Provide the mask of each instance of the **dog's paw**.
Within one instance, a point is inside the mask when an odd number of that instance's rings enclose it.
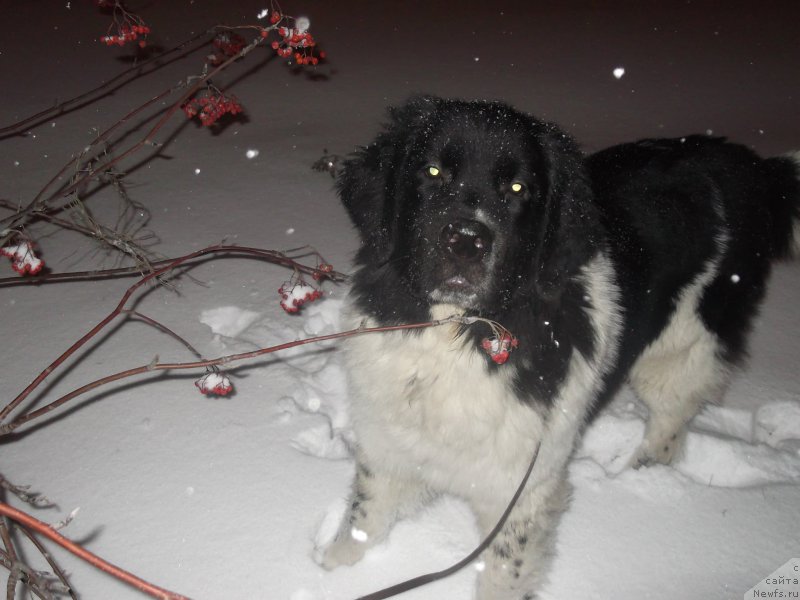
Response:
[[[361,541],[350,535],[344,535],[334,540],[327,548],[315,550],[315,561],[326,570],[332,570],[340,566],[351,566],[360,561],[366,552],[368,545]]]
[[[630,461],[630,465],[635,469],[643,467],[648,467],[657,464],[669,465],[677,458],[682,447],[683,436],[675,434],[664,439],[654,440],[645,439]]]

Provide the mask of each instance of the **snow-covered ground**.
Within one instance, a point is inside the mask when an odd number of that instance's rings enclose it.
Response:
[[[307,14],[331,61],[305,75],[257,53],[216,83],[232,86],[247,114],[217,135],[177,117],[159,136],[168,143],[161,155],[124,164],[132,197],[150,208],[163,255],[181,254],[219,241],[279,249],[311,244],[345,272],[358,242],[326,176],[309,170],[324,149],[342,154],[371,139],[387,105],[420,91],[460,97],[500,98],[562,124],[589,150],[640,137],[714,131],[773,155],[800,147],[798,3],[629,2],[605,9],[600,2],[378,2],[294,0],[285,11]],[[234,397],[208,400],[195,390],[196,374],[147,377],[99,391],[0,445],[0,472],[14,483],[30,485],[59,504],[35,515],[55,523],[76,507],[82,508],[65,533],[93,551],[148,579],[196,599],[347,600],[405,578],[449,566],[479,542],[472,515],[457,498],[444,498],[413,520],[399,523],[386,544],[369,553],[361,564],[327,573],[314,563],[315,548],[329,536],[343,507],[353,469],[348,450],[347,392],[336,343],[253,361],[233,371]],[[576,493],[559,531],[559,553],[543,599],[736,599],[800,552],[800,341],[800,263],[779,265],[753,339],[751,364],[735,379],[724,406],[708,409],[693,422],[684,458],[672,466],[630,471],[623,466],[642,436],[643,410],[627,391],[591,426],[570,470]],[[212,357],[337,329],[344,287],[326,286],[328,297],[291,316],[280,310],[278,289],[291,273],[254,260],[226,259],[201,265],[174,290],[151,289],[136,308],[170,325]],[[0,127],[117,74],[128,52],[96,43],[107,23],[90,2],[40,1],[0,3],[0,72],[3,84]],[[5,404],[49,362],[113,308],[129,280],[0,289],[0,380]],[[0,197],[25,204],[65,161],[120,115],[188,74],[199,72],[202,57],[194,54],[91,104],[0,142]],[[139,323],[127,323],[95,342],[42,392],[50,399],[96,377],[152,360],[190,359],[179,343]],[[153,28],[152,40],[168,46],[212,24],[253,22],[263,5],[252,1],[174,0],[130,3]],[[112,263],[84,240],[43,227],[36,231],[47,266],[59,272]],[[136,599],[141,595],[57,551],[82,599]],[[421,600],[470,598],[474,575],[471,566],[450,579],[404,595]],[[100,217],[114,218],[114,196],[107,190],[90,199]]]

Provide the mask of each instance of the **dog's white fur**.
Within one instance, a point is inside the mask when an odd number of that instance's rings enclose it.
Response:
[[[620,329],[617,289],[609,260],[601,253],[582,271],[588,292],[589,315],[597,337],[598,354],[590,359],[574,351],[564,384],[549,414],[520,401],[512,385],[512,369],[489,375],[485,358],[449,325],[427,329],[417,334],[400,332],[352,337],[346,344],[350,381],[352,423],[358,440],[359,471],[349,510],[332,545],[324,552],[323,565],[328,568],[357,562],[368,548],[384,539],[395,519],[413,511],[435,494],[452,493],[466,499],[476,513],[482,533],[487,534],[496,524],[524,474],[537,443],[542,444],[530,482],[495,544],[502,551],[485,553],[486,568],[480,573],[477,597],[482,600],[518,599],[528,590],[538,587],[552,556],[552,531],[567,503],[566,464],[589,409],[601,388],[602,377],[615,361]],[[458,312],[455,306],[437,305],[432,318],[442,318]],[[353,313],[354,325],[369,320]]]

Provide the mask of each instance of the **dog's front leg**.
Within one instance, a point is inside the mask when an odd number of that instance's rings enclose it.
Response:
[[[321,564],[325,569],[332,569],[341,565],[351,565],[359,561],[368,549],[384,540],[397,519],[413,512],[421,506],[431,495],[426,487],[421,481],[385,471],[368,463],[362,452],[358,452],[356,474],[347,510],[334,540],[323,553]]]
[[[521,496],[504,526],[491,545],[482,555],[476,595],[477,600],[533,600],[544,581],[554,554],[555,530],[561,514],[568,504],[570,487],[565,477],[561,476],[548,481],[540,482]],[[487,534],[495,526],[499,513],[506,507],[497,506],[490,510],[476,508],[482,530]]]

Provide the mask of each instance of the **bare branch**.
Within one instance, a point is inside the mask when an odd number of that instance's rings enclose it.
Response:
[[[169,49],[157,54],[146,60],[138,63],[92,89],[66,100],[60,102],[52,107],[8,125],[0,128],[0,138],[17,134],[28,126],[34,126],[43,121],[55,118],[72,110],[86,106],[122,87],[126,86],[132,81],[153,73],[199,49],[207,44],[207,40],[195,47],[188,49],[169,61],[161,61],[166,57],[184,49],[198,40],[207,36],[213,30],[208,30],[199,33]],[[155,64],[154,68],[145,72],[146,67]]]
[[[190,600],[186,597],[156,586],[109,562],[92,553],[63,536],[47,524],[0,501],[0,514],[21,524],[27,528],[44,536],[93,566],[103,571],[153,597],[163,600]]]

